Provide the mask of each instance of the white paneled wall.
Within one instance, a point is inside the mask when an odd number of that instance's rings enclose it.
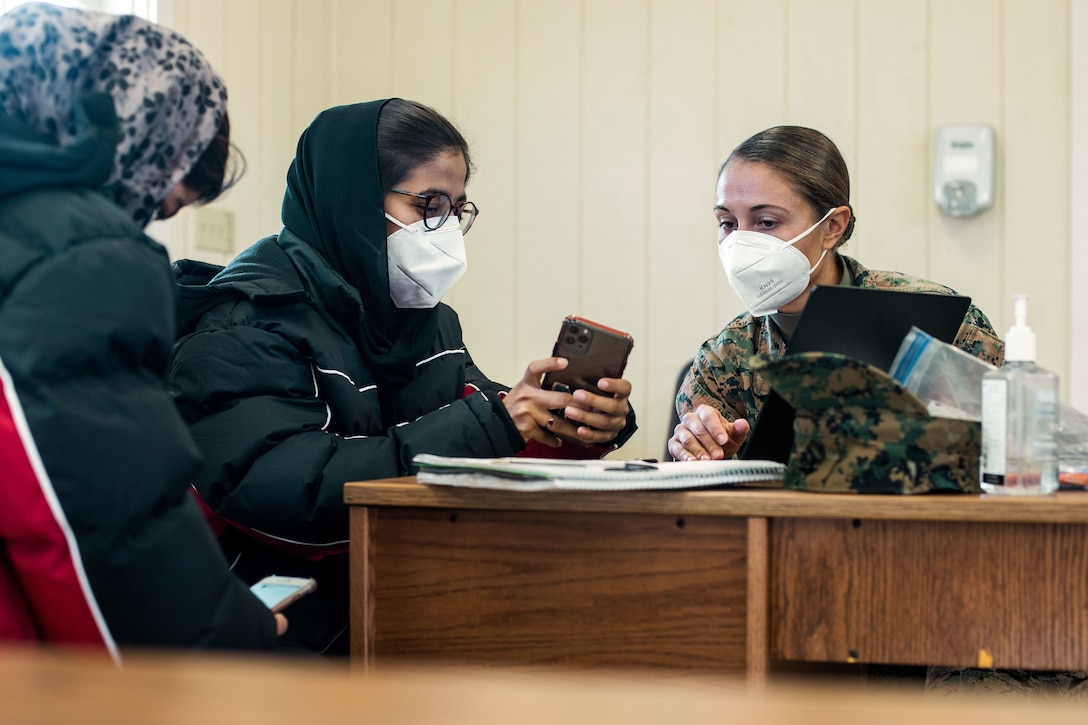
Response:
[[[1071,384],[1065,388],[1069,393],[1069,402],[1080,410],[1088,412],[1088,334],[1088,286],[1083,282],[1088,279],[1088,3],[1078,0],[1072,4],[1071,36],[1072,78],[1071,89],[1072,159],[1071,182],[1071,241],[1069,279],[1070,283],[1070,352]]]
[[[249,174],[220,204],[236,212],[237,250],[278,228],[284,177],[299,134],[316,112],[328,106],[394,95],[432,104],[458,123],[473,147],[477,169],[468,192],[483,211],[469,238],[470,270],[448,299],[461,313],[468,343],[481,368],[497,379],[513,383],[531,359],[547,356],[563,314],[577,313],[632,332],[637,342],[629,369],[642,430],[623,455],[660,456],[676,373],[698,346],[741,309],[717,262],[712,206],[715,175],[728,150],[754,132],[782,122],[817,127],[838,142],[851,169],[857,229],[846,250],[871,268],[899,270],[942,282],[974,298],[1002,334],[1010,321],[1009,294],[1031,294],[1031,321],[1038,333],[1040,362],[1069,380],[1070,278],[1070,0],[413,0],[161,0],[158,16],[201,46],[228,82],[234,138],[249,160]],[[996,208],[969,221],[942,218],[929,198],[930,140],[935,127],[952,121],[993,124],[1000,148]],[[230,255],[201,250],[193,235],[195,212],[187,210],[158,233],[178,255],[224,262]]]

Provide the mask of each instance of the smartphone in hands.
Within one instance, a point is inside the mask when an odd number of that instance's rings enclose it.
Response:
[[[600,395],[609,395],[597,388],[597,382],[602,378],[621,378],[634,342],[633,338],[627,333],[572,315],[564,319],[552,352],[553,356],[566,358],[569,364],[564,370],[545,373],[540,386],[547,390],[570,392],[581,389]]]
[[[314,591],[318,583],[312,578],[281,576],[272,575],[262,579],[250,587],[251,591],[274,613],[278,613],[302,597]]]

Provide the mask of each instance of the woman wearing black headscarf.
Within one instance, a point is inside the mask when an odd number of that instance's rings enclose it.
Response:
[[[29,3],[0,17],[0,640],[30,640],[104,647],[116,656],[127,646],[273,647],[277,625],[268,609],[231,573],[188,488],[199,454],[166,389],[166,373],[174,337],[175,289],[165,250],[141,231],[153,216],[167,217],[189,202],[212,199],[222,191],[229,144],[225,87],[200,52],[175,33],[142,19]]]
[[[291,635],[308,647],[322,648],[341,636],[347,607],[345,556],[349,520],[341,494],[344,482],[410,474],[415,453],[487,457],[511,455],[547,445],[570,457],[599,456],[624,442],[634,430],[626,379],[604,380],[605,396],[541,390],[540,375],[566,365],[554,357],[531,363],[521,381],[510,390],[486,378],[474,364],[464,344],[456,312],[439,301],[466,268],[463,235],[471,226],[477,210],[464,194],[471,167],[467,144],[453,125],[432,109],[400,98],[333,108],[319,114],[302,136],[288,175],[281,234],[258,241],[223,269],[193,262],[178,263],[184,310],[171,378],[173,393],[205,456],[205,466],[193,484],[208,508],[232,526],[242,552],[236,570],[251,579],[267,573],[316,575],[319,592],[291,607]]]

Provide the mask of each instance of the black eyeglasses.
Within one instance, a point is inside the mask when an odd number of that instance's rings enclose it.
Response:
[[[467,234],[479,212],[475,204],[470,201],[461,202],[455,205],[445,193],[429,194],[417,193],[399,189],[390,189],[391,193],[395,193],[413,197],[424,200],[423,219],[425,230],[434,231],[442,227],[452,213],[457,217],[462,234]]]

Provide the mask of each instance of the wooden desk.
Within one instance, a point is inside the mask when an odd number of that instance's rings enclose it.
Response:
[[[599,493],[577,492],[520,493],[427,486],[406,478],[347,484],[344,499],[351,505],[353,661],[364,666],[409,660],[668,669],[743,674],[762,680],[775,661],[928,664],[1043,669],[1088,669],[1088,494],[1063,492],[1046,498],[1015,499],[949,495],[911,496],[834,495],[764,490]]]
[[[390,668],[362,677],[304,660],[240,658],[191,653],[128,658],[125,668],[117,668],[104,657],[92,658],[65,653],[0,649],[0,720],[6,724],[65,723],[124,725],[215,723],[274,725],[377,723],[384,725],[507,725],[540,725],[614,722],[635,725],[666,722],[783,725],[810,723],[913,725],[957,725],[967,722],[1007,725],[1037,722],[1059,725],[1084,723],[1083,703],[1033,702],[1021,699],[977,700],[920,698],[896,692],[864,693],[836,689],[823,691],[777,689],[754,693],[707,680],[553,672],[545,674],[459,668],[416,670]]]

